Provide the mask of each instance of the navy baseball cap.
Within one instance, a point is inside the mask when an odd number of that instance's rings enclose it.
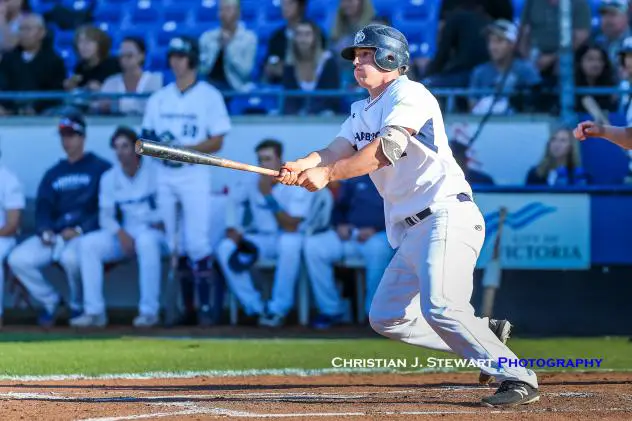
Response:
[[[603,12],[607,10],[614,10],[623,13],[627,13],[629,7],[628,0],[601,0],[599,7],[599,12]]]
[[[71,135],[75,134],[86,135],[86,124],[84,119],[81,115],[77,114],[70,114],[62,117],[59,122],[58,127],[59,133],[62,135]]]

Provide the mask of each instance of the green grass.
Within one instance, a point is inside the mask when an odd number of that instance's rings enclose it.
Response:
[[[4,334],[0,339],[0,375],[32,375],[77,374],[90,375],[160,371],[243,370],[256,369],[281,369],[288,368],[319,369],[332,368],[331,362],[334,357],[349,358],[406,358],[411,365],[416,356],[423,361],[429,356],[455,358],[454,355],[430,351],[385,339],[231,339],[161,339],[157,338],[57,335],[28,334],[12,335]],[[632,343],[625,338],[581,338],[525,339],[517,338],[510,341],[510,346],[519,357],[527,358],[603,358],[601,369],[632,369]]]

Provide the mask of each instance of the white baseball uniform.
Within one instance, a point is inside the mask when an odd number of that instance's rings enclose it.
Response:
[[[157,317],[159,310],[159,300],[161,276],[161,255],[166,249],[163,233],[150,225],[161,221],[156,205],[157,187],[155,183],[157,164],[151,160],[143,157],[137,173],[131,178],[125,173],[120,165],[115,165],[102,176],[99,194],[99,220],[100,230],[86,234],[81,240],[80,264],[84,291],[84,313],[91,316],[105,314],[105,307],[103,293],[103,263],[118,261],[126,257],[116,233],[121,229],[125,230],[134,240],[136,256],[138,262],[140,295],[139,314]]]
[[[221,93],[206,81],[199,81],[182,93],[174,82],[154,93],[149,99],[142,125],[143,131],[153,132],[160,141],[173,145],[186,146],[196,145],[213,136],[226,134],[231,128],[231,122]],[[173,249],[177,201],[181,203],[183,212],[184,252],[194,263],[213,254],[211,221],[212,191],[210,168],[204,165],[182,164],[158,159],[159,166],[157,178],[158,187],[158,204],[166,230],[166,235],[170,250]]]
[[[257,246],[260,258],[277,258],[277,262],[271,299],[267,306],[269,312],[276,315],[285,316],[293,306],[296,281],[299,274],[304,233],[304,224],[300,224],[297,232],[286,232],[282,231],[270,207],[258,187],[258,176],[250,176],[243,187],[237,187],[238,193],[233,193],[231,199],[238,203],[248,202],[249,209],[252,215],[252,226],[255,231],[245,233],[244,237]],[[258,315],[263,312],[264,306],[260,293],[255,287],[248,271],[236,272],[230,268],[228,260],[237,247],[232,239],[225,239],[218,245],[217,258],[229,286],[240,302],[248,315]],[[272,195],[283,210],[293,217],[306,218],[310,209],[311,199],[308,191],[281,184],[275,184],[272,188]]]
[[[473,271],[484,241],[484,219],[475,203],[471,201],[472,191],[450,150],[440,107],[433,95],[422,84],[409,80],[404,74],[389,85],[379,97],[355,102],[351,107],[351,114],[342,125],[338,137],[346,139],[359,151],[379,136],[380,131],[388,125],[414,129],[417,133],[408,143],[400,160],[369,175],[384,199],[385,217],[389,242],[398,250],[386,270],[374,297],[369,316],[372,328],[384,336],[412,344],[438,350],[454,352],[464,358],[497,360],[501,357],[518,358],[489,330],[487,318],[477,318],[470,303],[473,286]],[[537,388],[537,377],[532,371],[522,367],[498,369],[493,364],[482,369],[499,380],[518,380],[526,382]]]
[[[25,206],[25,198],[22,186],[17,177],[10,170],[3,166],[0,166],[0,228],[6,224],[6,212],[9,210],[23,210]],[[17,240],[13,237],[0,237],[0,262],[3,262],[15,245]],[[4,307],[4,283],[5,275],[4,268],[0,266],[0,317],[2,316]]]

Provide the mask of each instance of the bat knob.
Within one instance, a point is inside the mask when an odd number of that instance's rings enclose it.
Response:
[[[143,148],[143,141],[141,140],[137,140],[135,143],[135,150],[136,154],[142,155],[144,151]]]

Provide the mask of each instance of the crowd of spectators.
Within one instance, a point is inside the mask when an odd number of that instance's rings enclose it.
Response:
[[[492,113],[534,112],[559,113],[558,95],[548,92],[559,84],[559,0],[532,0],[521,2],[509,0],[444,0],[433,12],[437,25],[401,28],[412,39],[417,39],[418,32],[437,31],[428,39],[434,44],[411,47],[411,68],[407,76],[424,83],[430,88],[472,88],[489,92],[460,98],[454,111],[486,113],[494,103]],[[218,0],[217,26],[197,32],[200,50],[199,75],[221,90],[245,93],[262,87],[309,92],[324,90],[356,91],[351,62],[340,59],[339,53],[361,27],[373,22],[391,24],[390,16],[381,16],[371,0],[340,0],[325,27],[321,20],[311,19],[308,0],[280,0],[282,18],[277,29],[266,35],[267,44],[260,42],[262,36],[243,19],[239,0]],[[117,38],[113,27],[106,31],[86,12],[73,21],[76,27],[73,45],[76,59],[71,68],[56,47],[54,25],[60,26],[60,13],[37,14],[29,5],[29,0],[6,0],[0,3],[0,91],[50,91],[149,94],[170,81],[165,59],[156,59],[146,38],[130,36]],[[624,58],[632,51],[629,0],[574,0],[572,4],[575,83],[580,87],[621,87],[621,94],[592,95],[605,111],[628,113],[630,66]],[[316,99],[290,98],[278,112],[298,115],[345,113],[350,100],[343,97],[322,97]],[[74,104],[87,112],[103,114],[141,114],[145,102],[137,97],[117,101],[76,99]],[[3,100],[0,111],[4,115],[54,113],[61,101],[37,101]],[[581,95],[576,100],[577,112],[584,112]],[[495,91],[501,94],[492,102]]]

